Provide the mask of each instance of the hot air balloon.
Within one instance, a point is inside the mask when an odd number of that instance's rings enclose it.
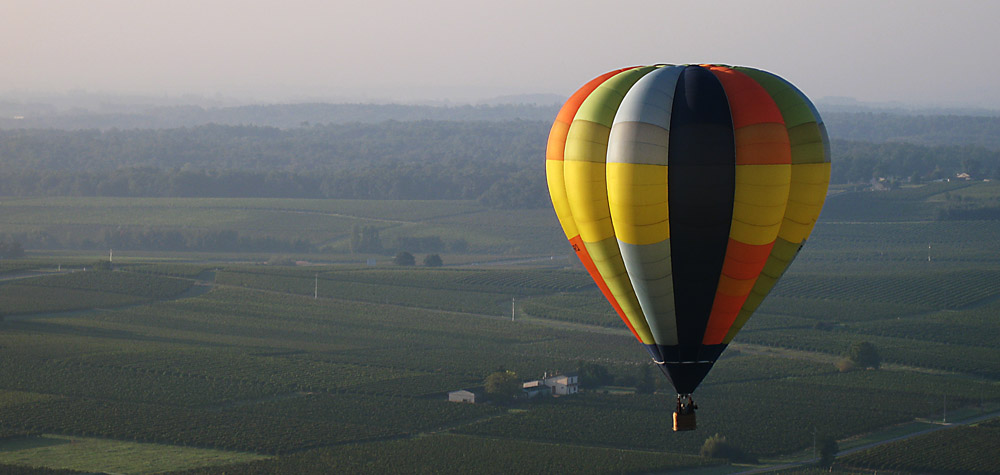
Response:
[[[824,202],[830,174],[830,149],[825,127],[815,107],[797,88],[774,74],[752,68],[715,65],[651,65],[614,70],[589,81],[568,99],[552,125],[546,152],[547,181],[554,210],[573,249],[606,299],[678,392],[673,430],[689,430],[695,428],[693,393],[713,365],[795,258],[814,226]]]

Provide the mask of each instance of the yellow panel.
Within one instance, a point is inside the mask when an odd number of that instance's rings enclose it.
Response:
[[[622,260],[616,238],[612,238],[597,242],[583,242],[592,258],[594,263],[609,289],[644,344],[653,344],[655,341],[652,336],[635,295]]]
[[[595,242],[604,240],[614,236],[614,230],[611,223],[606,191],[605,164],[587,161],[568,161],[564,162],[564,172],[568,202],[581,237],[585,242]]]
[[[667,202],[667,167],[658,165],[617,163],[607,163],[607,178],[609,205],[616,237],[623,242],[637,245],[657,243],[669,238],[669,218]]]
[[[792,174],[792,182],[797,183],[828,184],[830,173],[831,165],[828,161],[827,163],[820,163],[798,164],[793,165]],[[825,188],[822,193],[825,197]]]
[[[788,209],[779,234],[781,238],[794,243],[800,243],[806,239],[811,232],[820,213],[824,202],[829,181],[830,163],[812,163],[810,164],[797,164],[792,167],[792,182],[789,192],[789,198]]]
[[[784,214],[789,191],[789,182],[791,174],[791,166],[787,164],[781,165],[739,165],[735,167],[736,183],[734,201],[733,220],[730,232],[730,237],[740,242],[755,245],[769,244],[777,236]]]
[[[579,234],[575,221],[570,210],[569,204],[566,193],[563,168],[564,162],[561,160],[546,160],[546,176],[551,200],[558,219],[568,239],[571,239]]]

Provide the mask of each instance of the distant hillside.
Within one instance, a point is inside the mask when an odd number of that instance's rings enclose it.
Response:
[[[169,129],[210,124],[227,125],[248,125],[286,129],[339,124],[427,121],[447,121],[456,122],[479,121],[497,122],[514,121],[539,121],[546,130],[560,108],[556,102],[546,105],[531,104],[528,100],[553,100],[554,96],[524,97],[524,103],[496,103],[489,105],[466,105],[452,106],[385,104],[338,104],[320,103],[224,106],[202,106],[198,105],[109,107],[97,111],[86,109],[59,110],[40,104],[25,104],[14,102],[0,102],[0,129],[52,129],[69,130],[92,129]],[[924,145],[968,145],[1000,150],[1000,117],[977,115],[923,115],[895,112],[846,112],[841,107],[832,107],[829,111],[821,109],[831,137],[837,139],[878,143],[887,142],[903,142]]]
[[[544,106],[524,103],[510,104],[442,106],[387,104],[334,104],[322,103],[232,106],[228,107],[205,107],[193,105],[142,108],[137,106],[127,111],[99,112],[79,109],[62,112],[39,105],[25,105],[7,102],[0,104],[0,129],[50,128],[71,130],[78,129],[154,129],[188,127],[207,124],[234,125],[252,125],[285,128],[320,125],[356,123],[379,123],[387,121],[473,121],[552,120],[561,106],[554,104]]]
[[[823,117],[831,137],[837,139],[878,143],[885,142],[901,142],[924,145],[956,145],[979,146],[1000,151],[1000,117],[944,115],[907,115],[887,113],[855,112],[822,112]]]

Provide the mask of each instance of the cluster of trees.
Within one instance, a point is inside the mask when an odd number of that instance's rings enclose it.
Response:
[[[580,387],[587,389],[592,389],[611,385],[627,387],[634,387],[638,394],[651,394],[660,389],[667,389],[660,386],[667,384],[664,378],[657,378],[652,366],[647,364],[638,366],[634,374],[613,375],[605,366],[596,363],[580,361],[577,367],[577,372]]]
[[[416,258],[412,253],[405,251],[401,251],[393,258],[393,262],[395,265],[406,266],[412,266],[416,264]],[[427,267],[439,267],[443,266],[443,261],[439,254],[427,254],[423,260],[423,265]]]
[[[837,368],[842,372],[851,371],[858,368],[871,369],[878,369],[882,363],[882,358],[876,346],[870,342],[864,341],[853,343],[843,358],[836,363]]]
[[[19,258],[24,256],[24,250],[22,244],[17,240],[10,238],[0,239],[0,258],[5,259]]]
[[[503,162],[482,165],[449,163],[397,164],[387,162],[366,164],[350,170],[310,172],[225,170],[200,170],[145,168],[125,168],[106,171],[48,171],[36,169],[6,169],[0,172],[0,188],[9,196],[102,196],[125,197],[262,197],[338,199],[410,200],[478,200],[488,206],[502,208],[536,208],[548,205],[543,166],[540,162],[527,167]]]
[[[412,252],[431,253],[438,253],[448,250],[454,252],[464,252],[468,250],[468,242],[463,239],[455,239],[446,241],[437,236],[414,237],[410,236],[399,236],[394,239],[391,248],[385,247],[379,234],[379,228],[373,225],[353,225],[352,230],[350,248],[352,253],[365,253],[376,254],[385,252],[390,249]]]
[[[837,140],[832,143],[833,158],[831,174],[831,183],[839,184],[867,182],[876,177],[894,178],[917,183],[941,179],[954,178],[957,173],[967,173],[974,179],[1000,179],[1000,151],[994,150],[979,146],[957,145],[930,146],[905,143],[880,143],[852,142]]]

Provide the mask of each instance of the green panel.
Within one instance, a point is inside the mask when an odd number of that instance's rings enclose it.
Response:
[[[647,66],[626,71],[614,76],[603,83],[591,93],[583,103],[573,120],[583,120],[597,123],[605,126],[610,130],[616,113],[627,91],[644,75],[656,69],[652,66]]]

